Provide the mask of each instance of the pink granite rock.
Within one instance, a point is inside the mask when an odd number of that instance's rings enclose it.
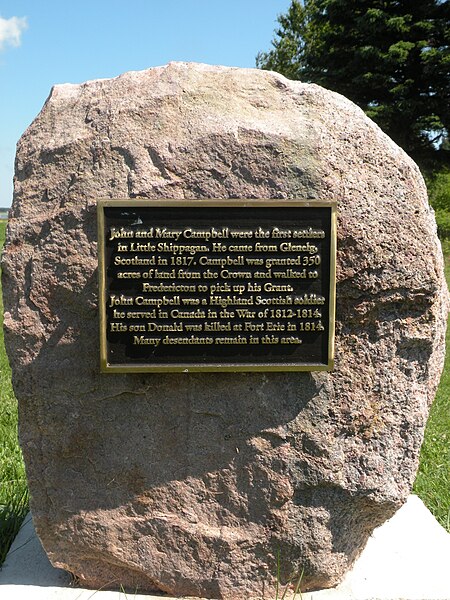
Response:
[[[124,587],[214,598],[273,597],[279,555],[281,581],[304,570],[303,589],[334,586],[351,566],[373,529],[388,519],[407,498],[414,479],[425,423],[442,368],[448,299],[439,244],[423,181],[415,164],[354,105],[337,94],[263,71],[180,63],[80,85],[56,85],[39,115],[18,144],[14,198],[3,261],[6,342],[20,409],[20,437],[25,457],[37,532],[53,564],[73,572],[83,583],[95,587]],[[154,374],[99,374],[96,199],[103,198],[267,198],[334,199],[338,201],[336,365],[333,372]]]

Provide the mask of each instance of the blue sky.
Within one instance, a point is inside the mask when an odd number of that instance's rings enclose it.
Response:
[[[52,86],[57,83],[77,83],[92,79],[113,77],[130,70],[138,70],[165,64],[171,61],[192,61],[243,67],[254,67],[256,52],[269,49],[276,23],[276,16],[287,11],[290,0],[123,0],[78,0],[69,2],[49,0],[41,2],[30,0],[0,1],[0,206],[10,206],[12,198],[13,166],[16,142],[40,110]]]

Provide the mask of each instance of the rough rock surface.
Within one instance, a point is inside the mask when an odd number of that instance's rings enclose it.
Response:
[[[272,597],[278,554],[282,581],[304,569],[303,589],[336,585],[358,555],[372,530],[391,516],[407,497],[415,475],[424,426],[443,363],[447,295],[438,240],[423,181],[415,164],[354,105],[339,95],[268,72],[179,63],[79,85],[55,86],[43,109],[18,144],[15,193],[3,264],[6,339],[20,411],[20,436],[26,462],[36,529],[54,565],[70,570],[91,587],[118,586],[216,598]],[[97,303],[96,199],[101,197],[192,198],[268,198],[337,199],[339,212],[338,227],[336,367],[332,373],[230,373],[100,375]]]

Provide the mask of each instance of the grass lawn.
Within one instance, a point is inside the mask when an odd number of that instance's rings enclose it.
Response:
[[[11,386],[10,371],[3,344],[3,331],[1,327],[0,332],[0,565],[2,564],[8,549],[27,511],[28,499],[24,468],[20,450],[17,443],[17,404]],[[447,331],[447,354],[444,372],[436,398],[431,410],[421,454],[420,466],[413,491],[420,497],[442,525],[450,532],[450,331]],[[447,282],[450,283],[450,239],[443,242],[446,265]],[[5,223],[0,221],[0,248],[4,241]],[[3,310],[0,296],[0,323],[2,326]]]
[[[3,308],[2,299],[0,294],[0,565],[2,564],[10,544],[14,538],[28,509],[28,497],[24,466],[20,450],[17,441],[17,403],[12,389],[10,368],[6,356],[3,339]],[[6,221],[0,221],[0,247],[3,246]]]
[[[431,409],[426,429],[424,441],[421,452],[419,469],[413,490],[423,501],[441,524],[450,532],[450,322],[446,336],[446,356],[444,369],[436,397]],[[450,288],[450,239],[445,239],[443,245],[447,283]]]

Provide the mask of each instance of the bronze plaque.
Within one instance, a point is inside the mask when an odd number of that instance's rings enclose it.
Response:
[[[98,202],[99,245],[99,292],[101,366],[102,372],[329,370],[333,367],[335,303],[336,204],[332,202],[285,200],[102,200]]]

